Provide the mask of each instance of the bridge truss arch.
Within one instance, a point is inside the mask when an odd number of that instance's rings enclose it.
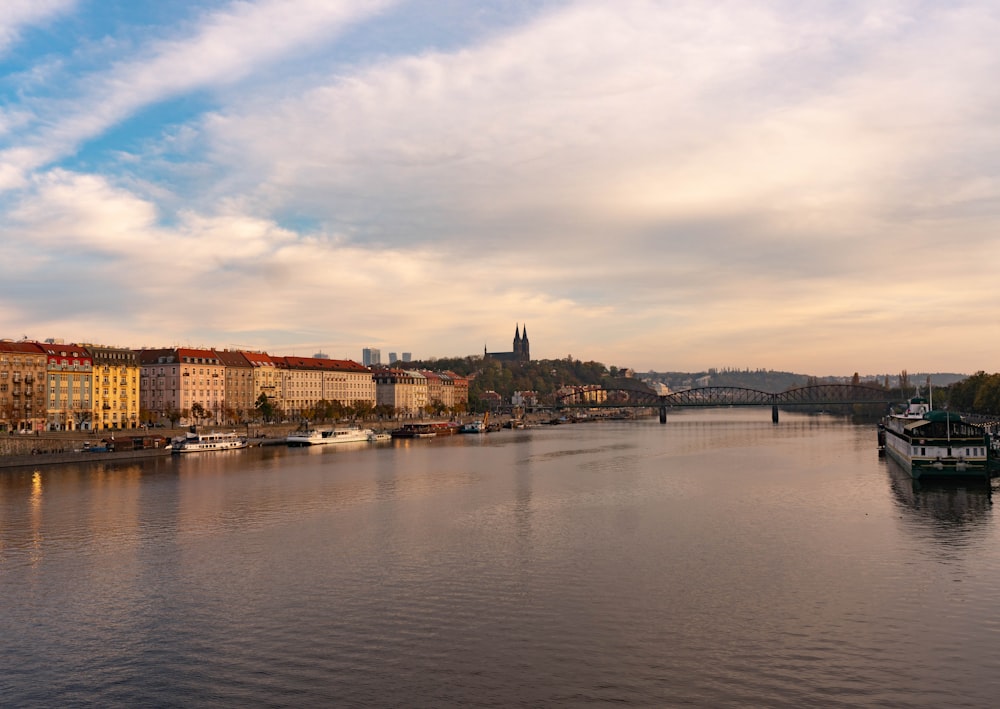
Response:
[[[669,408],[680,407],[705,407],[762,406],[780,407],[873,404],[890,404],[896,400],[889,391],[875,387],[853,384],[823,384],[800,387],[780,392],[767,392],[749,388],[728,386],[695,388],[663,395],[659,394],[640,382],[606,386],[598,392],[591,390],[567,394],[557,398],[557,407],[614,407],[659,408],[662,412]]]

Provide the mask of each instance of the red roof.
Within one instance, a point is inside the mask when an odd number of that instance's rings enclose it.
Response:
[[[45,349],[40,343],[27,341],[14,342],[12,341],[0,341],[0,352],[35,354],[45,354]]]
[[[371,373],[370,369],[356,362],[348,360],[337,360],[321,358],[288,356],[290,357],[273,357],[272,359],[280,366],[297,369],[310,369],[330,371],[365,373]]]

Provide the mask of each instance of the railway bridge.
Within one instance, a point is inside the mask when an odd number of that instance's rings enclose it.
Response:
[[[577,391],[557,398],[557,408],[654,408],[659,410],[660,423],[666,423],[667,411],[672,408],[708,407],[771,407],[773,423],[778,423],[780,407],[817,407],[839,405],[873,404],[886,406],[899,401],[899,395],[880,388],[853,384],[823,384],[800,387],[774,393],[747,388],[725,386],[695,388],[668,394],[659,394],[638,380],[621,379],[606,383],[601,389]]]

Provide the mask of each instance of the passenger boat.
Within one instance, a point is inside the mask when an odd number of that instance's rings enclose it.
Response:
[[[473,434],[478,433],[482,433],[486,431],[486,424],[481,420],[474,420],[466,423],[461,427],[460,432],[464,434],[467,433]]]
[[[371,429],[364,429],[354,428],[312,429],[296,431],[286,436],[286,443],[290,446],[301,446],[322,445],[357,442],[367,442],[372,433]]]
[[[390,433],[385,431],[379,431],[377,432],[373,431],[368,435],[368,440],[373,443],[389,441],[393,438]]]
[[[917,480],[923,477],[954,477],[989,476],[989,439],[983,429],[963,421],[958,414],[941,410],[933,410],[927,399],[920,397],[913,397],[903,412],[890,414],[881,423],[879,437],[885,451],[896,460]]]
[[[248,447],[248,442],[246,438],[235,432],[214,433],[200,433],[190,432],[182,439],[172,443],[171,452],[177,454],[184,453],[216,451],[242,449]]]

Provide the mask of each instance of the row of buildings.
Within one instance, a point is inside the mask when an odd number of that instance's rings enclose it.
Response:
[[[186,348],[130,349],[83,344],[67,344],[54,340],[45,342],[0,340],[0,431],[83,430],[132,429],[151,424],[180,423],[233,424],[261,419],[262,411],[279,418],[296,419],[347,411],[409,417],[428,412],[464,412],[468,405],[468,380],[451,372],[407,371],[391,368],[370,368],[353,361],[316,357],[273,356],[263,352]]]

